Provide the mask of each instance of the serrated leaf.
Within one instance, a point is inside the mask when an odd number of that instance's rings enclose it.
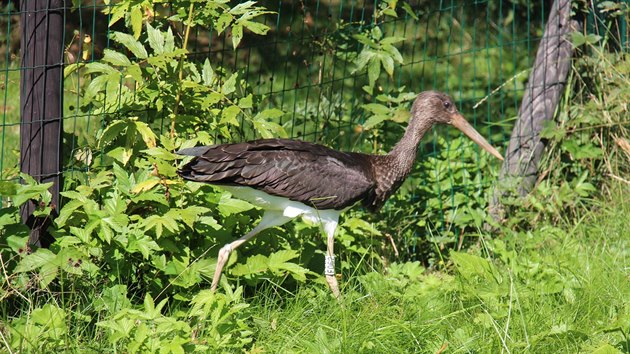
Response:
[[[160,31],[154,28],[151,24],[147,22],[147,38],[150,46],[156,54],[164,54],[164,41],[165,41],[164,37]]]
[[[222,194],[218,204],[218,209],[222,215],[227,216],[234,214],[241,213],[251,209],[255,207],[251,204],[242,200],[232,198],[227,194]]]
[[[232,27],[232,39],[233,49],[236,49],[238,46],[243,37],[243,27],[241,24],[237,24]]]
[[[135,185],[131,192],[135,194],[139,194],[138,193],[147,191],[153,188],[157,185],[160,184],[160,180],[158,177],[143,181]]]
[[[242,21],[243,26],[254,33],[260,35],[265,35],[268,31],[270,28],[266,25],[258,22],[248,21]]]
[[[375,114],[380,115],[386,115],[390,113],[390,111],[388,107],[384,105],[376,103],[368,103],[370,104],[365,104],[361,106],[363,109]]]
[[[236,90],[236,83],[238,74],[237,73],[233,73],[224,83],[221,89],[221,93],[225,95],[232,93]]]
[[[230,105],[232,106],[229,106],[223,110],[221,115],[220,124],[228,124],[236,126],[239,126],[239,121],[238,123],[237,117],[240,112],[241,111],[239,107],[235,105]]]
[[[148,125],[149,124],[136,120],[134,120],[135,125],[137,130],[140,134],[147,147],[152,148],[156,147],[156,136]]]
[[[263,255],[258,254],[246,259],[246,264],[236,264],[231,268],[230,273],[235,276],[245,276],[262,273],[269,269],[268,264],[268,258]]]
[[[283,263],[284,263],[299,256],[298,252],[294,250],[281,250],[271,254],[269,257],[269,267],[272,268],[276,268]]]
[[[402,3],[402,7],[405,12],[411,17],[415,20],[418,21],[419,19],[417,15],[416,15],[414,11],[408,3],[409,2],[403,1]]]
[[[46,183],[42,184],[38,184],[33,181],[26,181],[30,184],[22,185],[18,186],[16,193],[12,198],[13,206],[18,207],[27,201],[31,199],[39,200],[44,194],[48,192],[48,189],[52,186],[53,182]]]
[[[211,86],[214,78],[214,72],[212,68],[211,64],[208,58],[207,57],[202,68],[202,78],[204,85],[209,86]]]
[[[216,29],[219,35],[220,34],[228,27],[228,26],[232,21],[233,20],[233,16],[229,13],[224,13],[219,16],[219,17],[216,23]]]
[[[394,68],[394,60],[391,56],[381,55],[380,57],[381,63],[383,67],[389,76],[391,77],[393,76]]]
[[[205,207],[197,206],[192,206],[187,208],[178,210],[178,217],[187,225],[191,228],[193,228],[195,222],[199,220],[200,215],[208,212],[210,209]]]
[[[371,60],[369,64],[368,65],[368,79],[369,85],[372,89],[373,88],[375,83],[379,76],[380,72],[380,60],[379,62],[377,58],[376,60]]]
[[[18,263],[16,267],[13,271],[17,273],[32,271],[42,267],[47,264],[53,263],[56,257],[56,255],[47,249],[41,248],[33,253],[27,255]]]
[[[131,35],[125,33],[119,32],[114,32],[111,37],[111,39],[123,45],[137,58],[142,59],[146,59],[148,56],[147,52],[143,45]]]
[[[387,115],[374,115],[370,117],[369,117],[362,126],[363,129],[367,130],[371,129],[384,121],[389,120],[390,117]]]
[[[136,5],[131,9],[130,16],[130,22],[131,24],[134,37],[137,39],[139,38],[142,30],[142,24],[143,16],[141,6],[137,5]]]
[[[81,67],[85,65],[82,63],[73,63],[65,66],[64,71],[64,78],[66,78],[76,71]]]
[[[252,94],[248,94],[247,96],[240,99],[239,98],[238,106],[242,109],[252,108],[253,106],[253,98]]]

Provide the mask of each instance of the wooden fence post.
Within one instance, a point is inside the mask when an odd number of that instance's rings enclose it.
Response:
[[[54,183],[50,190],[52,194],[53,214],[58,213],[59,201],[59,193],[62,187],[61,166],[62,162],[61,147],[62,143],[63,87],[63,40],[66,5],[64,0],[29,0],[20,2],[21,46],[21,71],[20,94],[21,115],[20,132],[20,169],[42,183],[50,182]],[[21,218],[31,229],[29,244],[40,246],[50,243],[51,237],[45,232],[50,222],[50,218],[41,219],[33,217],[33,212],[38,206],[32,200],[21,206]]]

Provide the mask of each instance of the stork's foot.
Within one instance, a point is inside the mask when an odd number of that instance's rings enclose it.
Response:
[[[222,270],[229,258],[229,256],[232,250],[232,244],[227,244],[221,248],[219,252],[216,266],[211,287],[211,292],[215,292],[219,282],[222,272]]]

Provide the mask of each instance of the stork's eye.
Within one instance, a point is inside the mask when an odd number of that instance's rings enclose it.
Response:
[[[451,108],[452,104],[448,101],[444,101],[443,104],[444,108],[448,110]]]

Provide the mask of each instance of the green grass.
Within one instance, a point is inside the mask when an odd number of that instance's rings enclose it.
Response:
[[[573,225],[566,225],[560,228],[542,225],[537,229],[519,233],[514,232],[493,240],[482,235],[479,248],[454,257],[456,265],[439,272],[422,272],[418,265],[393,266],[388,275],[373,273],[355,276],[343,283],[343,299],[337,303],[323,286],[310,284],[301,288],[292,296],[269,289],[258,294],[251,300],[256,341],[254,347],[266,352],[381,352],[396,353],[419,352],[436,353],[443,347],[447,353],[468,352],[539,352],[570,353],[600,349],[630,350],[630,240],[628,236],[630,208],[626,198],[630,193],[628,186],[617,186],[611,199],[599,201],[600,210],[587,213]]]

